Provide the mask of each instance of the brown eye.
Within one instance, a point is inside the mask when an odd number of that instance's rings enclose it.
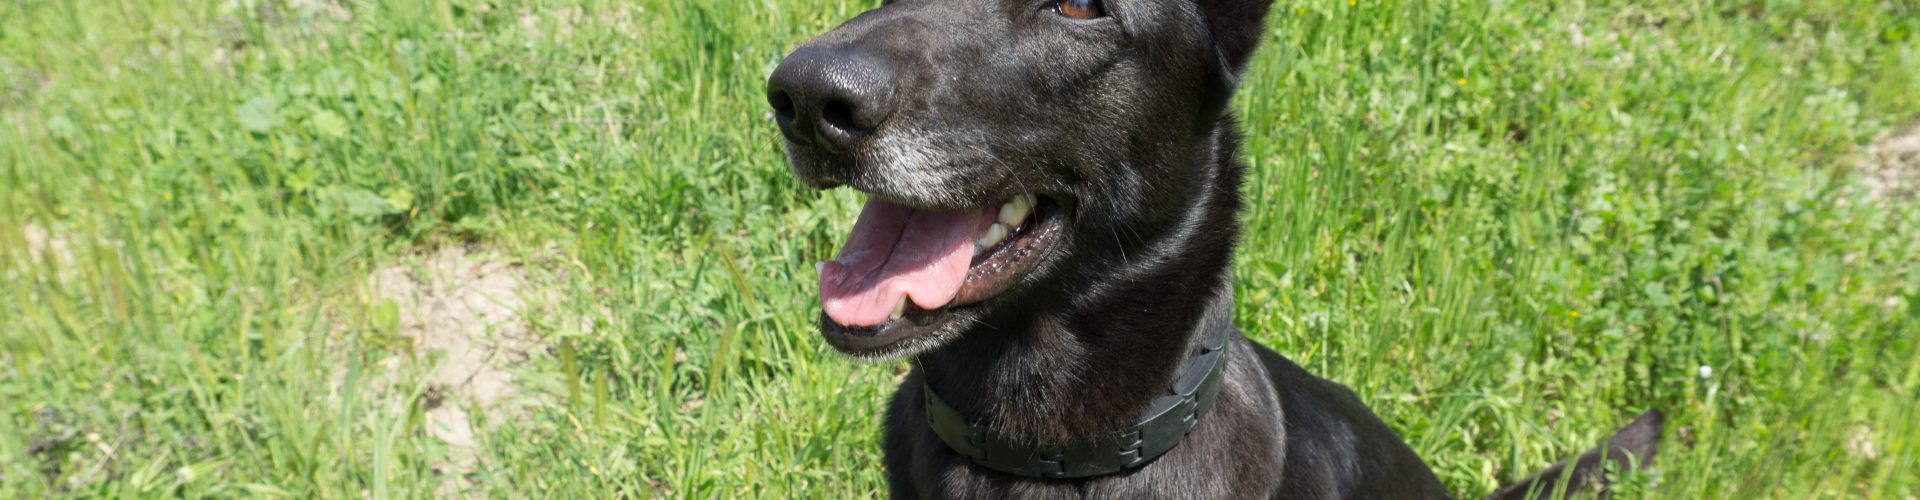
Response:
[[[1094,19],[1104,16],[1105,12],[1099,0],[1059,0],[1055,7],[1055,11],[1064,16],[1076,19]]]

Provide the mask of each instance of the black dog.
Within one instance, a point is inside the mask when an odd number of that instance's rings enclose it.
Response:
[[[839,258],[821,265],[823,337],[843,353],[873,359],[913,358],[915,368],[892,400],[886,423],[886,461],[894,497],[1444,498],[1449,494],[1423,462],[1346,388],[1314,376],[1270,350],[1248,341],[1229,323],[1233,299],[1229,275],[1243,167],[1237,159],[1238,133],[1225,108],[1261,35],[1270,0],[892,0],[799,47],[772,74],[768,91],[795,176],[815,188],[851,186],[870,198]],[[1587,483],[1602,463],[1649,460],[1662,423],[1651,412],[1570,469],[1558,466],[1501,494]]]

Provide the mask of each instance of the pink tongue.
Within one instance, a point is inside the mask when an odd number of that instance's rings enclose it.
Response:
[[[947,305],[957,294],[967,273],[972,253],[974,237],[992,216],[978,212],[937,212],[907,208],[870,197],[847,242],[836,259],[823,263],[820,280],[822,304],[827,315],[838,324],[850,327],[872,327],[885,322],[904,296],[909,297],[920,309],[931,310]]]

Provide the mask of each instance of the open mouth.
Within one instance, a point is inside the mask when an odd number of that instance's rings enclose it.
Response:
[[[1044,256],[1061,231],[1060,203],[1046,196],[1023,194],[983,208],[952,212],[917,209],[870,197],[848,240],[836,259],[820,264],[820,291],[828,340],[844,352],[878,351],[935,329],[951,313],[996,298],[1015,286]]]

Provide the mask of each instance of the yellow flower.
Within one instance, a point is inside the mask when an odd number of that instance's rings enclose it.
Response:
[[[1467,79],[1466,78],[1462,78],[1457,81],[1458,85],[1462,86],[1466,85],[1467,81]]]
[[[1580,313],[1577,311],[1570,311],[1569,314],[1570,318],[1577,319],[1580,317]]]

